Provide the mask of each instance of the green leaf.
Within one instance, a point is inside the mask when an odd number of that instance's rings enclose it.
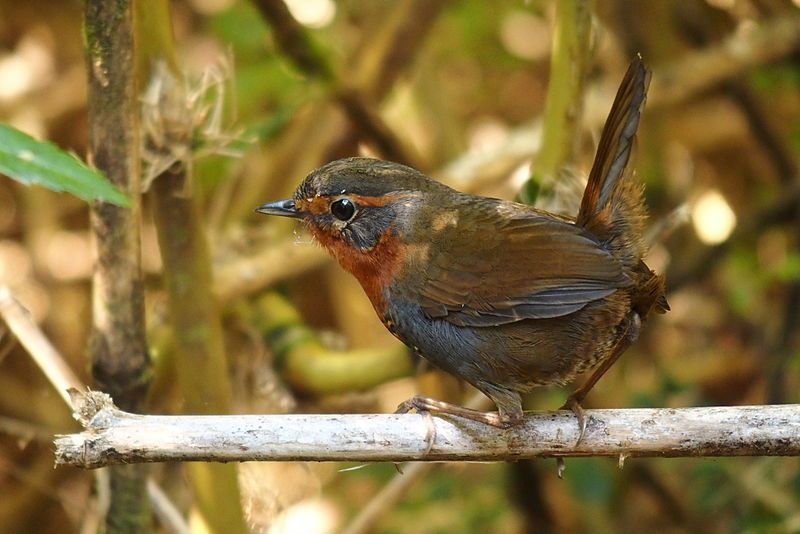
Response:
[[[0,124],[0,172],[26,185],[36,183],[54,191],[66,191],[86,201],[103,200],[124,207],[131,206],[128,197],[115,188],[101,173],[88,167],[77,158],[63,151],[51,143],[38,141],[24,133],[6,125]]]
[[[520,190],[517,196],[518,201],[526,204],[533,205],[541,192],[541,178],[533,174],[530,179],[527,180]]]

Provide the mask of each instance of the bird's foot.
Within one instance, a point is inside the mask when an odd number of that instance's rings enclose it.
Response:
[[[427,399],[426,397],[416,396],[401,403],[396,410],[394,414],[406,414],[413,410],[425,416],[427,427],[425,438],[426,448],[424,454],[426,456],[430,453],[436,438],[436,430],[431,411],[420,399]],[[395,466],[402,475],[399,465],[395,463]]]
[[[517,416],[510,414],[502,414],[498,412],[484,412],[468,408],[423,396],[417,395],[400,404],[395,413],[407,413],[413,410],[421,413],[446,414],[471,420],[499,428],[509,428],[518,424],[522,421],[522,413]]]
[[[574,446],[579,446],[584,438],[587,424],[585,411],[580,404],[580,400],[573,394],[568,397],[561,409],[559,410],[569,410],[573,412],[578,420],[579,430],[579,436]]]

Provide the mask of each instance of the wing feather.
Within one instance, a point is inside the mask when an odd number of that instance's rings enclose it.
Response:
[[[602,245],[582,228],[572,223],[518,204],[482,198],[477,204],[469,202],[471,213],[456,219],[455,228],[449,225],[447,233],[442,231],[429,250],[436,251],[428,259],[418,294],[422,308],[429,317],[443,319],[460,326],[492,326],[524,320],[558,317],[578,311],[588,303],[605,297],[631,283],[622,266]],[[479,254],[462,254],[464,250],[480,250]]]

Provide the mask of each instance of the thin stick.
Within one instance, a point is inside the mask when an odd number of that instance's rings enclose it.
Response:
[[[9,288],[0,285],[0,316],[18,340],[45,374],[49,381],[70,408],[75,408],[70,392],[85,391],[86,387],[68,366],[63,357],[55,348],[41,330],[31,318],[29,313],[14,297]],[[149,479],[146,484],[151,504],[165,527],[171,532],[182,534],[188,531],[188,527],[175,506],[153,480]],[[108,473],[101,469],[96,475],[98,482],[98,506],[104,515],[108,507],[109,491]],[[17,430],[26,435],[29,430],[4,417],[0,422],[0,426],[8,430]],[[42,435],[31,426],[31,435],[37,439],[44,439]],[[77,399],[84,398],[78,395]]]
[[[360,509],[357,516],[342,530],[340,534],[362,534],[370,532],[375,523],[384,515],[391,510],[394,506],[409,490],[414,484],[435,468],[438,464],[419,462],[403,465],[403,470],[381,489],[379,493],[368,502],[366,506]]]
[[[430,432],[427,416],[415,414],[333,415],[323,414],[211,416],[142,416],[118,410],[107,395],[96,391],[82,396],[73,391],[78,417],[87,429],[84,433],[61,436],[56,439],[56,463],[91,468],[115,464],[174,461],[204,461],[219,462],[242,461],[510,461],[528,458],[562,456],[662,457],[717,456],[800,456],[800,405],[658,409],[589,410],[586,437],[577,447],[578,426],[573,415],[565,411],[529,414],[520,426],[503,430],[465,420],[433,417],[434,432]]]
[[[370,532],[379,519],[394,507],[417,481],[425,477],[433,469],[440,464],[417,462],[402,466],[402,472],[397,474],[376,494],[370,500],[342,530],[342,534],[363,534]],[[466,402],[465,407],[478,410],[489,410],[492,403],[484,394],[477,392]]]
[[[161,524],[170,532],[177,534],[190,534],[191,530],[180,512],[161,488],[152,478],[147,480],[146,486],[152,510],[159,520]]]
[[[13,296],[10,290],[4,286],[0,286],[0,315],[12,332],[42,370],[66,403],[70,405],[70,398],[67,392],[70,388],[81,389],[83,385],[79,379],[68,366],[62,357],[31,318],[29,313]]]
[[[51,443],[54,437],[54,433],[46,428],[35,424],[0,415],[0,433],[17,438],[25,442],[32,440],[42,443]]]

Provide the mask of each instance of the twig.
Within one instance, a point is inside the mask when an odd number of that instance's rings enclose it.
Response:
[[[144,295],[140,263],[140,228],[141,207],[139,195],[140,159],[138,128],[138,89],[135,77],[133,3],[118,0],[111,2],[93,0],[85,2],[86,60],[89,77],[88,107],[89,121],[89,156],[91,163],[104,173],[113,184],[130,196],[131,208],[124,208],[99,201],[92,206],[92,228],[97,256],[92,284],[93,290],[93,331],[90,350],[93,376],[103,389],[113,394],[124,408],[135,410],[145,395],[150,366],[145,337],[144,312]]]
[[[418,462],[402,466],[402,472],[397,474],[376,494],[370,500],[342,530],[342,534],[364,534],[369,532],[382,516],[393,508],[399,502],[414,483],[423,478],[433,469],[440,464]],[[490,409],[491,401],[481,393],[477,393],[464,405],[470,409],[485,410]]]
[[[134,3],[129,0],[86,0],[85,5],[85,47],[88,82],[89,157],[92,164],[105,174],[109,181],[130,197],[130,209],[102,202],[92,204],[91,223],[96,253],[95,268],[92,281],[93,327],[90,345],[91,367],[95,381],[118,398],[120,405],[133,410],[142,405],[148,384],[150,363],[145,336],[144,311],[144,291],[141,269],[140,240],[141,207],[140,198],[140,164],[138,106],[138,90],[135,65]],[[110,469],[111,502],[105,517],[106,530],[109,534],[144,531],[151,521],[146,492],[144,471],[131,466],[121,466]]]
[[[12,436],[26,442],[33,440],[43,443],[48,443],[52,442],[54,436],[53,432],[41,426],[0,415],[0,434]]]
[[[741,28],[718,44],[692,54],[666,68],[662,68],[653,74],[648,101],[648,108],[673,105],[684,101],[691,97],[724,81],[733,78],[754,67],[774,61],[790,54],[800,48],[800,15],[782,15],[757,26]]]
[[[347,88],[334,68],[326,59],[312,38],[291,14],[283,0],[254,0],[254,3],[273,30],[276,44],[281,51],[285,55],[306,75],[334,85],[334,101],[339,104],[353,125],[357,127],[366,140],[371,141],[385,158],[411,165],[418,165],[419,158],[391,129],[369,103],[366,95],[354,88]]]
[[[0,316],[44,373],[52,385],[69,407],[73,409],[73,397],[68,392],[87,389],[69,367],[62,356],[53,346],[41,330],[33,321],[25,308],[21,306],[7,287],[0,285]],[[105,512],[108,508],[108,494],[109,479],[107,471],[101,470],[96,475],[98,482],[98,508]],[[162,490],[158,497],[162,502],[155,502],[155,494],[149,486],[158,487],[154,481],[148,480],[148,493],[151,499],[151,503],[156,511],[170,506],[175,510],[174,504],[163,502],[167,499]],[[172,532],[181,533],[189,530],[183,520],[181,525],[172,517],[169,523],[162,523],[166,526],[170,526]],[[8,429],[10,424],[10,420],[5,422]],[[17,429],[28,432],[16,425]],[[44,436],[35,435],[37,439]]]
[[[226,302],[255,293],[278,282],[294,277],[300,274],[319,267],[331,260],[322,247],[298,243],[293,237],[278,243],[273,242],[261,247],[252,254],[236,256],[234,252],[226,253],[214,270],[214,292],[220,301]]]
[[[754,456],[800,456],[800,405],[787,405],[661,409],[589,410],[587,432],[583,441],[577,446],[578,426],[573,415],[565,411],[528,414],[521,426],[503,430],[467,421],[433,417],[433,433],[426,415],[410,414],[337,415],[317,414],[210,416],[167,416],[130,414],[117,409],[109,397],[99,391],[76,395],[76,416],[87,429],[84,433],[61,436],[56,439],[56,463],[91,468],[117,464],[174,461],[412,461],[506,461],[537,457],[600,456],[625,457]]]
[[[33,321],[27,311],[13,296],[10,290],[4,286],[0,286],[0,315],[17,339],[25,348],[64,400],[69,406],[70,398],[66,391],[71,388],[83,388],[82,383],[65,362],[63,358]]]
[[[151,506],[154,513],[158,518],[161,524],[174,534],[190,534],[191,530],[178,509],[174,505],[158,484],[151,479],[147,479],[147,491]]]

